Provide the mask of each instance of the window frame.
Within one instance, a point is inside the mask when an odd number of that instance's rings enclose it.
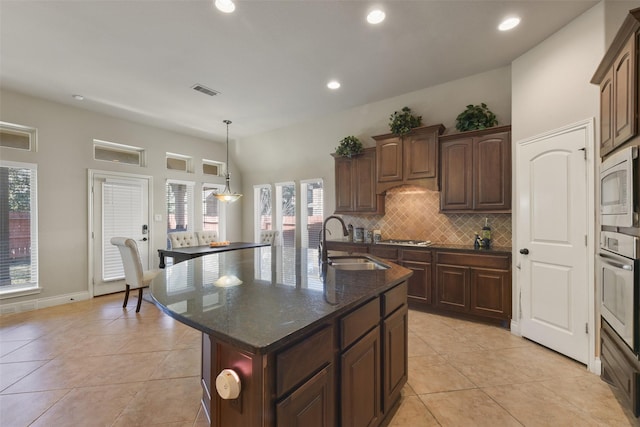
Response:
[[[33,152],[37,152],[37,147],[38,135],[37,128],[10,123],[8,122],[0,121],[0,130],[27,135],[29,139],[29,147],[28,149],[16,147],[4,146],[0,145],[0,149],[18,150],[22,151]]]
[[[224,203],[216,199],[218,206],[219,221],[218,222],[218,237],[220,241],[226,241],[226,221],[227,207],[228,203]],[[205,189],[210,189],[214,190],[223,191],[226,185],[220,184],[206,183],[202,183],[200,195],[201,194],[200,200],[201,202],[201,229],[204,230],[205,206],[204,208],[205,203],[204,196]]]
[[[97,139],[93,139],[93,160],[101,162],[113,163],[137,167],[146,167],[146,151],[144,148]],[[109,160],[96,158],[96,148],[101,148],[108,151],[136,154],[138,155],[138,163],[124,163],[117,160]]]

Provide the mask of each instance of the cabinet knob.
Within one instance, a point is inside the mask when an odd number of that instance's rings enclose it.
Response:
[[[527,255],[529,254],[529,250],[526,248],[524,248],[519,250],[520,254]]]
[[[240,378],[234,370],[230,369],[223,369],[216,378],[216,389],[218,393],[221,398],[226,400],[230,400],[238,398],[241,390],[241,385]]]

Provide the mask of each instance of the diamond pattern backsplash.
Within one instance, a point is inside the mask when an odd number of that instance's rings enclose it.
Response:
[[[384,216],[356,216],[342,215],[345,222],[356,227],[362,227],[366,230],[381,230],[382,238],[429,240],[434,243],[472,245],[475,233],[480,233],[487,217],[492,231],[492,245],[510,247],[512,238],[511,214],[483,214],[479,213],[459,214],[444,214],[439,212],[439,192],[431,191],[417,186],[403,186],[388,190],[386,195]]]

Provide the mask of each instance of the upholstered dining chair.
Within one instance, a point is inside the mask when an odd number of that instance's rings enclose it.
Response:
[[[208,245],[212,242],[214,242],[218,241],[218,235],[217,231],[211,230],[205,230],[201,231],[196,231],[197,240],[199,245],[201,246]]]
[[[260,233],[260,243],[267,243],[273,246],[277,244],[277,240],[279,232],[278,230],[262,230]]]
[[[130,289],[138,289],[138,300],[136,309],[136,313],[140,311],[144,287],[148,287],[151,281],[159,272],[154,270],[143,270],[140,255],[135,240],[123,237],[113,237],[110,242],[114,245],[118,247],[123,263],[125,275],[125,281],[126,287],[123,308],[127,307]]]
[[[196,236],[193,232],[173,232],[168,234],[171,244],[171,249],[186,247],[197,246],[198,244]]]

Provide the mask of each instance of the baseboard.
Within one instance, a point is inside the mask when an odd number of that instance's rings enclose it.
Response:
[[[596,358],[592,359],[590,364],[588,368],[590,372],[591,372],[599,376],[601,375],[602,371],[602,363],[600,358],[598,357],[594,357]]]
[[[23,312],[55,306],[77,301],[86,300],[90,299],[90,295],[88,291],[62,295],[52,297],[31,299],[31,300],[5,304],[0,305],[0,314],[6,314]]]
[[[513,319],[512,318],[510,326],[510,330],[512,334],[517,336],[521,336],[520,326],[519,322]]]

